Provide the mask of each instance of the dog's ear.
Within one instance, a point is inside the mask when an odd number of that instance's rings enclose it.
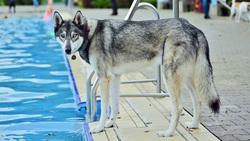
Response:
[[[73,21],[76,25],[81,26],[82,26],[87,23],[87,19],[83,16],[80,10],[79,9],[76,13]]]
[[[63,20],[60,14],[56,11],[55,10],[53,18],[54,20],[54,27],[56,27],[60,26],[63,22]]]

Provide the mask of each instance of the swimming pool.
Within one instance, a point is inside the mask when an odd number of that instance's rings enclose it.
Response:
[[[85,118],[76,114],[75,102],[67,68],[67,61],[65,61],[61,48],[52,35],[53,27],[52,23],[46,24],[39,18],[35,19],[14,19],[0,20],[0,37],[2,41],[0,43],[0,140],[20,140],[22,139],[27,141],[42,140],[68,140],[72,141],[77,140],[85,140],[82,136],[82,128]]]

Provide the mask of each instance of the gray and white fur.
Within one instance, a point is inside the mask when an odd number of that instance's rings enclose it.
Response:
[[[192,122],[187,124],[187,128],[198,128],[200,122],[201,100],[212,109],[213,113],[218,113],[220,108],[220,100],[213,81],[213,72],[209,57],[209,52],[208,43],[202,31],[192,25],[186,20],[181,18],[171,19],[140,21],[110,20],[97,20],[95,19],[87,20],[79,10],[73,20],[63,20],[58,12],[54,13],[55,36],[57,40],[61,45],[66,54],[72,54],[79,51],[81,58],[91,65],[96,74],[100,78],[101,100],[101,117],[98,126],[91,128],[90,133],[97,133],[102,131],[106,128],[114,126],[116,121],[119,108],[119,97],[120,75],[138,71],[148,66],[161,64],[164,81],[169,92],[172,106],[172,116],[168,130],[158,132],[158,136],[165,137],[171,136],[175,131],[181,113],[183,109],[180,102],[180,91],[182,86],[186,87],[192,99],[194,110],[194,118]],[[111,115],[108,121],[108,108],[110,95],[111,94]]]

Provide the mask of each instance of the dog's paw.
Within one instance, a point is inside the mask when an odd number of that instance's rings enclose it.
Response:
[[[112,120],[110,120],[106,122],[105,126],[106,128],[110,128],[115,126],[115,122]]]
[[[90,130],[90,133],[98,133],[103,131],[105,129],[98,126],[94,126],[96,127],[92,127]]]
[[[197,124],[193,122],[187,122],[186,124],[186,128],[193,129],[198,129],[199,128],[199,124]]]
[[[157,133],[159,137],[171,137],[172,136],[171,132],[165,131],[160,131]]]

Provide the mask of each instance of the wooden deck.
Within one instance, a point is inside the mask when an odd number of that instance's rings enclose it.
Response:
[[[120,98],[120,114],[118,115],[117,124],[114,128],[105,128],[104,132],[99,133],[95,134],[90,134],[86,133],[87,136],[88,134],[89,140],[102,141],[114,141],[118,140],[131,141],[156,141],[165,140],[172,141],[170,140],[179,141],[186,140],[191,141],[196,140],[205,141],[203,140],[210,141],[208,140],[214,141],[219,140],[204,127],[201,124],[199,129],[189,129],[185,128],[185,122],[192,122],[192,116],[185,111],[183,113],[185,114],[180,117],[180,121],[178,125],[177,129],[173,137],[158,137],[157,134],[158,131],[167,130],[169,126],[169,122],[171,117],[170,113],[171,109],[170,99],[168,97],[164,98],[153,98],[149,97],[131,98],[127,97],[125,98]],[[81,60],[76,52],[77,60],[71,60],[70,56],[68,57],[77,87],[78,91],[81,96],[81,100],[85,101],[86,97],[85,82],[90,66],[82,61]],[[155,92],[155,85],[152,83],[137,83],[133,84],[121,84],[121,93],[146,93]],[[135,73],[131,74],[122,76],[123,81],[127,80],[144,79],[146,78],[140,73]],[[85,124],[84,128],[90,128],[97,125],[99,122],[93,122]],[[88,132],[88,129],[83,129],[87,132]]]

